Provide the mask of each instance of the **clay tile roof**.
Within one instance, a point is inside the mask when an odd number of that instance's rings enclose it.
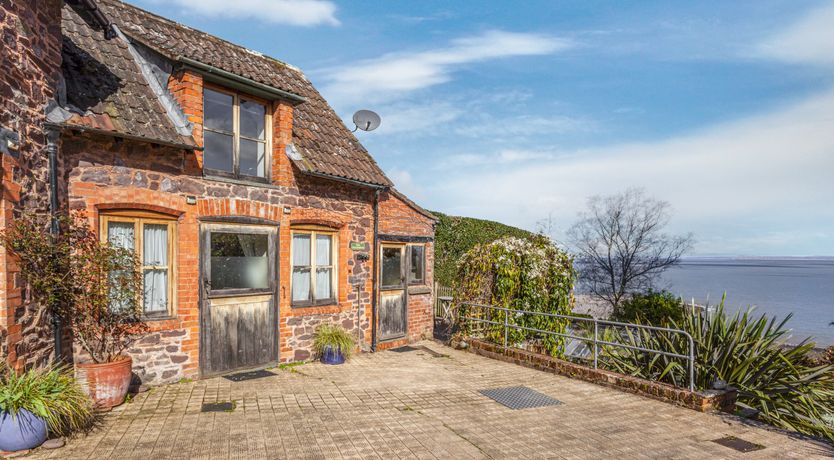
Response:
[[[62,52],[62,71],[66,85],[67,105],[73,115],[62,124],[70,126],[155,142],[193,148],[196,144],[190,136],[181,136],[162,107],[156,95],[149,86],[124,41],[117,38],[107,39],[98,21],[82,7],[65,4],[62,11],[62,31],[63,35]]]
[[[98,4],[110,20],[114,22],[126,36],[173,60],[183,57],[209,65],[268,86],[304,97],[305,101],[295,106],[293,112],[293,141],[303,159],[293,161],[302,171],[315,174],[321,174],[383,186],[393,185],[369,154],[301,71],[278,60],[247,49],[206,33],[169,20],[117,0],[98,0]]]

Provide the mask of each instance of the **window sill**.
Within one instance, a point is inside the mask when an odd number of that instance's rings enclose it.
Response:
[[[143,316],[141,321],[148,322],[159,322],[177,319],[177,317],[168,313],[164,315]]]
[[[335,299],[329,299],[320,301],[312,302],[299,302],[291,303],[291,308],[300,308],[323,307],[331,307],[338,306],[338,301]]]
[[[408,287],[408,293],[412,295],[431,294],[432,292],[431,287],[424,285],[413,285]]]
[[[227,177],[216,175],[209,173],[204,173],[203,178],[210,181],[227,183],[239,185],[259,187],[273,189],[279,189],[280,187],[271,184],[268,179],[263,179],[262,181],[256,180],[250,180]]]

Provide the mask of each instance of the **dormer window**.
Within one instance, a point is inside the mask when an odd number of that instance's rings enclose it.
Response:
[[[205,174],[246,180],[267,181],[269,164],[270,164],[268,138],[270,117],[267,112],[267,105],[245,95],[214,89],[204,88],[204,127],[203,131],[204,141],[203,166]]]

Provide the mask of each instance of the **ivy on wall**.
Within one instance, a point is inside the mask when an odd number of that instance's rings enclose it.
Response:
[[[573,305],[573,288],[576,277],[572,258],[563,250],[559,248],[547,237],[539,236],[530,239],[504,237],[491,243],[476,245],[461,258],[453,286],[456,303],[467,302],[503,307],[507,309],[570,315]],[[475,316],[499,324],[464,322],[467,328],[474,324],[487,339],[502,343],[504,339],[504,323],[535,329],[564,333],[570,321],[564,319],[518,312],[509,312],[462,306],[460,313],[465,316]],[[554,356],[563,356],[565,338],[533,331],[508,328],[507,345],[538,349]]]

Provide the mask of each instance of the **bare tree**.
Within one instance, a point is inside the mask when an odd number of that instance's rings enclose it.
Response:
[[[606,302],[616,309],[629,294],[653,287],[664,270],[678,263],[683,254],[691,248],[693,243],[693,235],[673,236],[663,233],[664,227],[668,224],[671,212],[669,203],[649,197],[644,190],[635,188],[610,196],[596,196],[588,199],[588,209],[579,215],[579,220],[569,229],[568,236],[572,249],[576,252],[581,284],[585,285],[590,295]]]

